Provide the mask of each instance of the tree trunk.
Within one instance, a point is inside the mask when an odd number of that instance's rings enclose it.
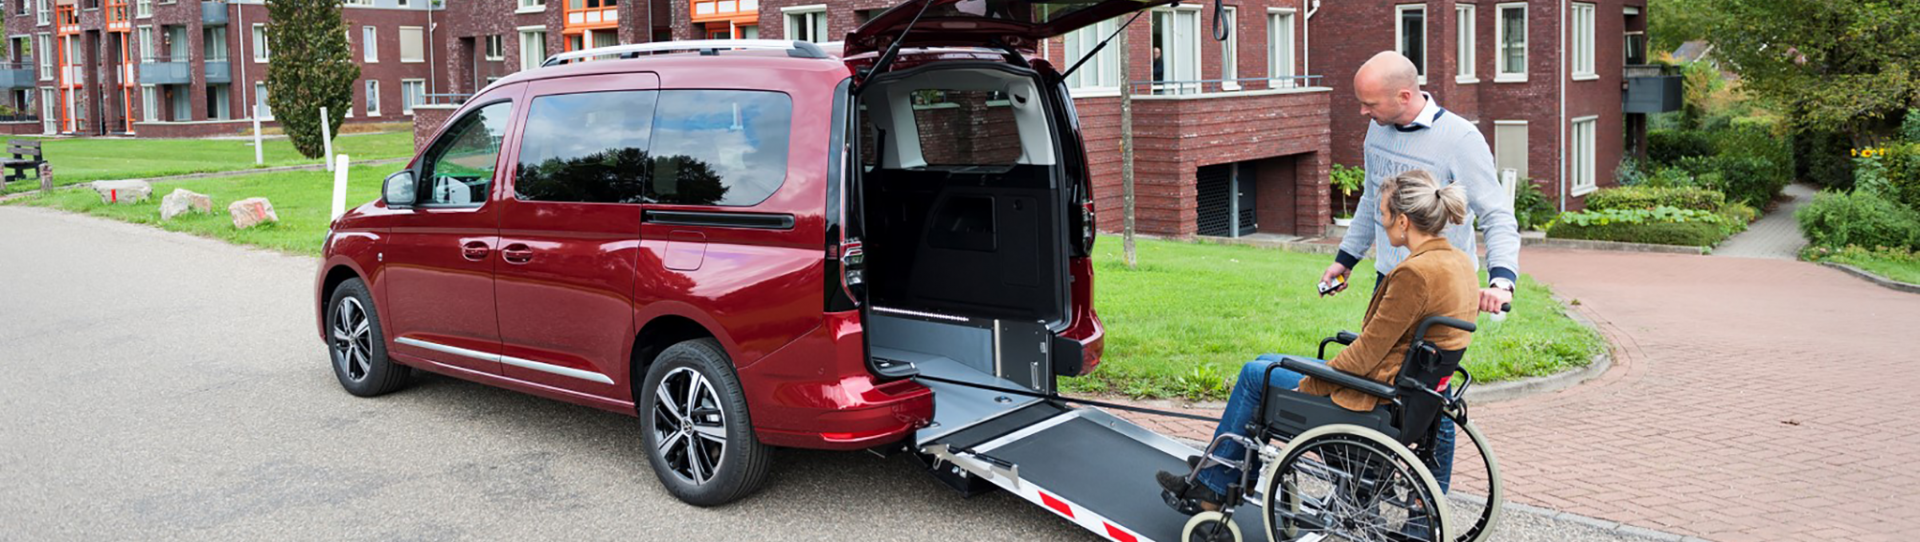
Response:
[[[1131,53],[1125,28],[1117,38],[1121,58],[1119,76],[1121,83],[1120,105],[1121,115],[1120,119],[1123,204],[1123,243],[1124,261],[1129,269],[1137,268],[1137,255],[1135,247],[1135,198],[1131,84],[1130,75]]]

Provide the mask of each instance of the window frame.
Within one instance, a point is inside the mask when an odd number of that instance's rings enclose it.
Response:
[[[364,94],[362,108],[366,113],[368,117],[379,117],[382,113],[382,100],[380,94],[380,81],[377,79],[366,79],[362,87]]]
[[[379,52],[378,41],[378,33],[376,25],[362,25],[362,58],[361,62],[369,64],[378,63]]]
[[[783,18],[783,38],[790,40],[795,40],[794,31],[796,21],[805,21],[813,35],[797,40],[815,43],[823,43],[829,41],[831,37],[828,31],[830,23],[826,4],[810,4],[806,5],[784,7],[780,8]]]
[[[1162,50],[1166,81],[1185,81],[1201,79],[1204,62],[1200,54],[1203,41],[1200,36],[1206,27],[1200,5],[1181,5],[1155,8],[1151,15],[1157,16],[1164,12],[1168,18],[1167,28],[1160,30],[1168,34],[1161,36],[1162,43],[1168,46]],[[1199,94],[1204,90],[1199,83],[1168,83],[1153,81],[1154,93],[1174,95]],[[1188,26],[1191,37],[1181,50],[1175,48],[1183,14],[1191,16]],[[1179,63],[1192,62],[1192,78],[1183,78],[1176,74],[1176,50],[1183,56],[1191,56]],[[1148,78],[1152,78],[1149,66]]]
[[[264,23],[251,23],[250,43],[252,48],[250,55],[254,63],[266,63],[270,61],[271,55],[270,39]]]
[[[1121,87],[1118,70],[1119,48],[1109,47],[1099,51],[1078,70],[1070,74],[1066,82],[1073,97],[1108,96],[1118,96]],[[1085,51],[1098,46],[1100,40],[1114,31],[1119,22],[1110,19],[1070,32],[1063,36],[1063,52],[1064,66],[1073,66],[1083,58]]]
[[[425,104],[426,79],[422,78],[404,78],[400,80],[400,89],[402,93],[402,114],[409,116],[413,115],[415,106]],[[414,103],[408,91],[409,85],[417,85],[421,92],[420,94],[421,98],[420,103]]]
[[[1532,25],[1529,19],[1530,11],[1529,5],[1524,2],[1510,2],[1496,5],[1495,21],[1496,61],[1495,83],[1523,83],[1527,81],[1531,58],[1530,51],[1530,37],[1528,33]],[[1509,10],[1518,10],[1521,15],[1520,19],[1522,26],[1519,33],[1518,53],[1522,70],[1518,72],[1511,72],[1507,70],[1509,52],[1506,38],[1508,31],[1505,14]]]
[[[1298,27],[1297,9],[1291,8],[1268,8],[1267,13],[1267,45],[1269,88],[1294,88],[1299,86],[1297,81],[1298,51],[1297,43]],[[1286,32],[1284,41],[1280,39],[1275,30],[1284,26]],[[1285,54],[1281,55],[1283,46]],[[1284,57],[1284,63],[1279,61]]]
[[[42,81],[49,81],[53,79],[53,60],[55,55],[50,33],[42,32],[36,34],[38,42],[35,54],[38,59],[38,79]]]
[[[1430,41],[1427,26],[1428,18],[1425,4],[1399,4],[1394,6],[1393,24],[1395,36],[1394,43],[1396,51],[1411,59],[1410,55],[1406,55],[1406,37],[1403,21],[1407,12],[1419,12],[1421,33],[1420,38],[1420,58],[1417,63],[1418,71],[1418,83],[1423,85],[1427,83],[1427,73],[1431,70],[1427,63],[1430,59]]]
[[[490,61],[504,61],[504,37],[499,34],[483,35],[483,60]]]
[[[544,61],[547,54],[547,31],[545,26],[523,26],[515,28],[519,39],[520,65],[520,70],[528,70],[538,68]],[[537,43],[541,54],[537,56],[527,55],[529,43]],[[538,40],[529,40],[529,36],[537,35]]]
[[[1594,80],[1599,78],[1596,68],[1596,47],[1595,40],[1597,28],[1597,5],[1590,3],[1572,2],[1570,6],[1570,22],[1571,26],[1569,36],[1570,61],[1569,66],[1572,79],[1576,81]]]
[[[410,208],[451,209],[477,209],[488,205],[493,198],[493,190],[500,179],[501,160],[506,157],[507,143],[516,128],[514,125],[517,105],[514,98],[503,97],[476,106],[449,120],[447,125],[449,129],[428,143],[421,155],[417,166],[413,167],[415,199]],[[465,204],[449,203],[429,203],[425,196],[430,188],[427,169],[445,154],[446,150],[440,146],[444,143],[448,144],[466,134],[450,130],[453,126],[486,109],[503,103],[508,104],[506,124],[494,152],[493,178],[488,180],[488,196],[477,201]]]
[[[1470,3],[1459,3],[1455,5],[1456,19],[1456,84],[1474,84],[1479,82],[1477,75],[1477,5]]]
[[[153,14],[153,0],[135,0],[135,18],[151,18]]]
[[[545,0],[518,0],[516,6],[515,14],[536,13],[544,12],[546,8]]]
[[[52,16],[52,0],[35,0],[35,14],[36,26],[45,26],[51,24]]]
[[[1573,118],[1570,122],[1569,127],[1571,147],[1570,152],[1573,159],[1569,161],[1569,178],[1570,196],[1579,197],[1597,190],[1597,155],[1598,115]]]
[[[1221,90],[1226,91],[1240,90],[1241,86],[1237,80],[1239,73],[1238,62],[1239,58],[1237,44],[1240,34],[1238,30],[1237,7],[1224,5],[1220,7],[1225,11],[1224,18],[1230,34],[1229,39],[1221,41]]]
[[[150,63],[156,60],[154,43],[155,27],[151,25],[141,25],[136,27],[135,35],[136,43],[136,51],[140,63]]]
[[[425,28],[418,26],[399,26],[397,31],[398,35],[399,63],[422,63],[426,62],[427,46]],[[419,39],[418,56],[413,58],[407,57],[407,34],[409,30],[416,32]]]

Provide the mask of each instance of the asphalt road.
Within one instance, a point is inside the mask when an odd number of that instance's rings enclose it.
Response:
[[[766,489],[738,504],[711,510],[682,505],[659,488],[641,452],[637,424],[632,418],[430,375],[415,377],[412,388],[377,399],[356,399],[338,388],[315,330],[311,292],[315,260],[260,251],[146,227],[18,206],[0,206],[0,489],[0,540],[465,540],[469,539],[784,540],[1092,540],[1096,539],[1041,509],[1000,492],[965,500],[921,473],[908,458],[883,459],[869,454],[780,450]],[[1503,540],[1630,540],[1586,526],[1514,513]]]

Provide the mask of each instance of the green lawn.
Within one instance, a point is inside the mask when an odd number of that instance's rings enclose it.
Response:
[[[1139,397],[1224,398],[1241,364],[1263,353],[1313,355],[1320,339],[1343,329],[1358,330],[1374,280],[1371,260],[1361,263],[1352,288],[1342,295],[1320,299],[1314,287],[1332,257],[1251,247],[1147,240],[1138,241],[1140,268],[1128,271],[1122,262],[1120,238],[1102,237],[1096,247],[1095,306],[1107,327],[1104,360],[1092,376],[1062,380],[1064,390],[1083,393],[1116,393]],[[1605,345],[1593,331],[1570,320],[1545,287],[1523,276],[1514,314],[1499,324],[1484,316],[1465,364],[1480,382],[1548,374],[1585,364]]]
[[[324,171],[293,171],[155,183],[153,196],[147,202],[131,204],[103,204],[96,192],[88,189],[57,190],[50,194],[36,194],[10,203],[49,207],[91,214],[131,222],[155,225],[167,229],[298,254],[318,255],[330,220],[332,173]],[[214,204],[214,214],[187,214],[165,222],[160,221],[158,204],[161,198],[176,188],[183,188],[211,196]],[[401,167],[397,165],[357,166],[351,168],[347,201],[350,207],[377,199],[384,177]],[[281,222],[242,230],[234,229],[226,207],[229,203],[250,197],[267,197]]]
[[[1079,393],[1117,393],[1140,397],[1224,398],[1241,363],[1266,352],[1312,355],[1318,340],[1342,329],[1357,330],[1374,280],[1371,262],[1362,262],[1353,288],[1338,297],[1318,298],[1313,285],[1332,257],[1241,246],[1140,240],[1140,268],[1128,271],[1120,261],[1120,239],[1103,236],[1096,247],[1095,304],[1107,327],[1105,360],[1092,376],[1062,380],[1064,390]],[[103,205],[92,190],[62,190],[49,195],[36,194],[11,203],[59,208],[299,254],[317,255],[326,229],[332,177],[324,171],[298,171],[156,183],[152,202],[126,205]],[[1481,382],[1547,374],[1586,364],[1605,345],[1594,332],[1570,320],[1545,287],[1523,276],[1515,313],[1501,324],[1484,317],[1465,364]],[[217,213],[159,221],[157,201],[177,186],[213,196]],[[232,201],[257,195],[271,199],[282,223],[246,230],[234,230],[224,207]],[[351,169],[350,206],[377,199],[380,180],[398,166],[364,166]]]
[[[1912,284],[1920,284],[1920,256],[1908,257],[1881,255],[1868,252],[1843,252],[1826,258],[1829,260],[1854,266],[1889,279]]]
[[[43,153],[52,166],[57,184],[68,185],[97,180],[143,178],[182,174],[321,163],[318,159],[307,159],[296,152],[289,140],[282,138],[264,140],[264,166],[255,166],[252,140],[220,139],[154,139],[67,138],[43,140]],[[351,157],[355,162],[412,156],[412,134],[408,132],[339,135],[334,141],[334,151]],[[8,192],[38,189],[38,181],[30,180],[7,186]]]

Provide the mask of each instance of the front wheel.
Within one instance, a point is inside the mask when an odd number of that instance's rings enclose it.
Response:
[[[1241,542],[1243,538],[1238,526],[1218,511],[1205,511],[1194,515],[1185,525],[1181,539],[1184,542]]]
[[[744,394],[725,352],[714,339],[698,339],[678,343],[663,350],[648,369],[638,410],[650,463],[656,475],[672,496],[695,506],[716,506],[735,501],[755,491],[764,481],[769,465],[770,452],[753,434]]]
[[[338,285],[329,298],[326,315],[326,330],[330,360],[337,378],[344,389],[355,396],[370,397],[389,393],[405,386],[412,368],[394,363],[388,356],[378,311],[366,286],[359,278],[352,278]]]

